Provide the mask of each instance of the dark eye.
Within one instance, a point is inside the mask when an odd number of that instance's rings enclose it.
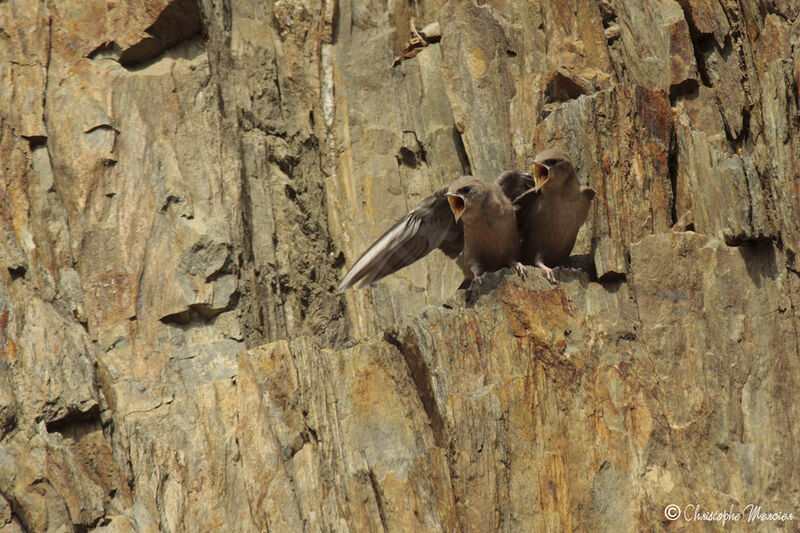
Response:
[[[552,158],[547,160],[543,163],[547,166],[553,166],[557,164],[558,163],[558,159]]]
[[[471,186],[464,186],[466,187],[462,187],[459,191],[459,193],[464,194],[468,194],[471,190]]]

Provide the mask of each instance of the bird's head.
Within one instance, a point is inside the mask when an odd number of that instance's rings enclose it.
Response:
[[[471,176],[464,176],[451,183],[446,194],[452,212],[457,222],[463,217],[468,221],[472,213],[476,212],[481,203],[486,190],[486,184],[479,179]]]
[[[569,179],[575,175],[574,167],[568,155],[561,151],[554,149],[548,149],[536,155],[533,161],[533,172],[536,189],[540,190],[547,184],[548,188],[557,188]]]

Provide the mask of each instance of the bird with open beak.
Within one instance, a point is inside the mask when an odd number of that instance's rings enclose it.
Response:
[[[463,223],[462,269],[465,275],[464,285],[480,277],[486,272],[491,272],[510,266],[515,268],[523,276],[525,272],[524,266],[518,261],[520,250],[520,243],[514,206],[502,187],[498,182],[488,183],[471,176],[465,176],[450,184],[446,197],[456,221]],[[514,174],[502,174],[500,180],[512,180]],[[529,173],[521,176],[517,173],[517,178],[530,180]]]
[[[550,149],[537,154],[533,162],[534,189],[524,193],[515,200],[518,211],[519,230],[522,243],[520,259],[524,264],[534,265],[542,269],[549,280],[555,282],[554,271],[567,260],[574,246],[578,231],[587,218],[591,202],[595,195],[595,191],[588,187],[580,185],[573,165],[568,155],[558,150]]]
[[[339,290],[344,291],[354,286],[361,288],[390,274],[418,260],[437,248],[453,259],[461,255],[459,263],[464,274],[463,289],[485,273],[511,266],[524,273],[524,268],[519,262],[520,242],[512,199],[535,186],[533,175],[523,172],[509,171],[504,173],[492,184],[471,176],[464,176],[426,198],[378,239],[352,266],[340,283]]]
[[[464,288],[486,273],[509,267],[524,275],[526,264],[541,267],[550,281],[556,281],[552,270],[568,258],[574,244],[578,230],[587,217],[589,204],[595,192],[579,185],[571,162],[565,153],[549,150],[536,155],[533,174],[515,171],[506,171],[492,184],[471,176],[464,176],[428,197],[380,237],[352,266],[340,283],[339,290],[344,291],[352,287],[362,288],[418,260],[437,248],[453,259],[461,255],[460,263],[465,279],[459,288]]]

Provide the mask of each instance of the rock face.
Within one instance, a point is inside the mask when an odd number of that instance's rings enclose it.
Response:
[[[0,531],[410,531],[667,530],[698,525],[665,518],[666,505],[711,512],[760,505],[763,512],[795,514],[786,531],[800,524],[800,377],[800,109],[800,4],[792,1],[618,0],[516,2],[303,0],[264,2],[153,0],[141,3],[9,0],[0,4],[0,331]],[[467,172],[489,180],[506,168],[520,168],[545,145],[566,148],[577,163],[579,179],[599,193],[573,253],[588,270],[550,286],[536,270],[528,281],[500,271],[476,290],[456,293],[460,270],[438,253],[362,292],[334,293],[343,270],[384,230],[434,189]],[[390,68],[416,28],[438,21],[442,36]]]

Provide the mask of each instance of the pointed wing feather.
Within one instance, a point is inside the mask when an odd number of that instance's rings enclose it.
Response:
[[[463,247],[463,230],[461,224],[456,222],[452,214],[443,188],[424,200],[407,215],[396,223],[385,233],[360,257],[343,278],[338,290],[342,292],[354,286],[361,288],[415,262],[438,247],[450,257],[456,257]]]
[[[496,183],[502,188],[505,194],[512,203],[523,194],[534,188],[535,184],[534,178],[532,174],[518,171],[505,171],[496,179]]]
[[[511,200],[514,207],[517,218],[518,226],[520,230],[527,229],[530,210],[538,197],[542,196],[540,192],[536,190],[534,178],[532,174],[518,171],[505,171],[497,178],[496,182],[503,190],[507,197]]]

